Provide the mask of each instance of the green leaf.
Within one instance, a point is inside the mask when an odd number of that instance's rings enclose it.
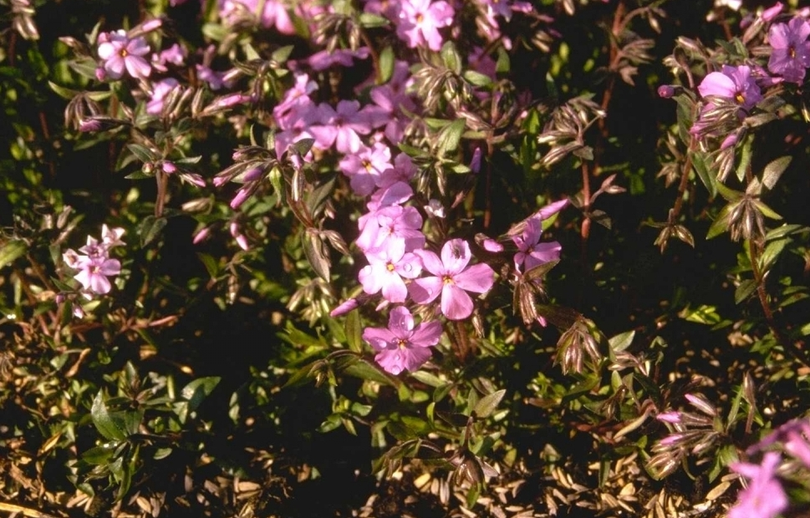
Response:
[[[307,259],[315,272],[324,280],[329,281],[331,264],[327,252],[321,239],[317,232],[311,229],[307,229],[302,235],[302,244]]]
[[[395,386],[395,383],[385,374],[378,368],[365,360],[359,358],[354,360],[342,370],[347,374],[361,379],[373,381],[391,386]]]
[[[456,74],[461,74],[462,62],[454,44],[452,41],[446,41],[442,47],[440,53],[445,66]]]
[[[95,397],[91,409],[91,418],[96,428],[103,437],[109,440],[122,440],[126,438],[126,434],[113,417],[108,410],[101,389]]]
[[[214,279],[219,275],[219,266],[215,258],[209,254],[201,253],[197,253],[197,255],[200,260],[204,265],[211,278]]]
[[[361,353],[363,349],[362,334],[362,324],[359,313],[358,311],[350,311],[346,318],[345,327],[345,331],[348,345],[350,350],[359,353]]]
[[[447,152],[456,150],[459,144],[462,135],[466,126],[466,120],[461,118],[454,121],[440,131],[438,138],[437,155],[441,157],[447,154]]]
[[[717,195],[718,183],[716,179],[716,175],[708,169],[702,153],[696,152],[693,155],[693,166],[697,174],[709,192],[712,198]]]
[[[282,63],[286,62],[289,57],[294,49],[294,45],[288,45],[277,49],[271,54],[271,59],[278,63]]]
[[[394,52],[391,46],[387,46],[380,52],[379,59],[379,71],[378,84],[383,84],[388,82],[393,75],[395,60]]]
[[[631,345],[635,335],[635,331],[631,330],[620,334],[613,337],[609,339],[610,348],[614,352],[620,352],[625,350]]]
[[[389,21],[385,18],[381,16],[371,13],[365,12],[359,16],[360,25],[366,28],[374,28],[385,27],[389,25]]]
[[[72,100],[78,93],[78,92],[56,84],[50,81],[47,81],[50,87],[56,94],[65,99]]]
[[[145,218],[139,226],[138,232],[141,240],[141,246],[142,248],[154,240],[167,223],[167,219],[163,217],[157,217],[149,215]]]
[[[762,178],[762,184],[770,190],[775,186],[781,176],[790,164],[792,160],[792,156],[783,156],[772,161],[764,168]]]
[[[0,269],[10,264],[17,259],[25,254],[27,250],[27,244],[22,240],[11,240],[0,247]]]
[[[753,294],[757,287],[756,281],[752,279],[748,279],[741,282],[735,290],[735,303],[740,304],[746,300]]]
[[[197,378],[186,385],[181,392],[181,397],[188,402],[188,410],[192,411],[196,410],[205,398],[210,395],[219,383],[221,378],[216,376]]]
[[[491,85],[493,81],[487,76],[479,72],[472,70],[468,70],[463,73],[463,77],[474,86],[483,87],[487,87]]]
[[[475,415],[480,418],[487,418],[492,414],[505,395],[506,389],[502,389],[485,396],[476,403],[473,409]]]
[[[144,146],[137,144],[131,143],[127,144],[127,148],[143,163],[150,163],[155,161],[157,157],[153,152]]]

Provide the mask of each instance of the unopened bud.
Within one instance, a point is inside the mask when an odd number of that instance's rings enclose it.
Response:
[[[671,85],[660,85],[657,90],[659,97],[666,99],[673,97],[676,93],[676,88]]]
[[[230,203],[230,207],[235,210],[240,206],[248,199],[250,195],[250,191],[247,189],[240,189]]]
[[[350,312],[360,306],[356,298],[352,298],[345,301],[336,308],[330,312],[330,316],[335,317],[341,316]]]
[[[198,244],[208,238],[210,234],[210,227],[204,227],[198,232],[197,232],[193,238],[193,244]]]

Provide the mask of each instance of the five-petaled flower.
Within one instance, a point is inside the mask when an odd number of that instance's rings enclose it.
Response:
[[[810,42],[806,41],[810,33],[810,23],[799,17],[795,17],[787,23],[778,23],[771,26],[768,35],[768,39],[773,50],[769,59],[768,68],[771,73],[782,75],[785,81],[800,84],[803,80],[807,69],[810,65]]]
[[[471,316],[473,308],[472,298],[465,292],[483,293],[489,290],[494,283],[494,272],[487,264],[477,264],[466,268],[472,256],[467,242],[460,239],[452,239],[444,244],[441,251],[441,258],[431,251],[425,250],[414,251],[422,260],[424,268],[434,276],[415,279],[409,286],[409,292],[414,301],[421,304],[430,303],[441,294],[441,311],[449,320],[461,320]]]
[[[743,109],[747,111],[754,107],[762,98],[761,92],[749,67],[744,65],[736,67],[724,65],[720,72],[712,72],[705,77],[698,87],[698,91],[702,97],[715,96],[733,100]]]
[[[125,71],[135,79],[146,79],[150,75],[151,67],[144,57],[150,53],[150,48],[143,37],[129,38],[125,30],[119,30],[111,33],[102,33],[99,37],[98,55],[104,61],[103,67],[110,79],[118,79],[122,77]]]
[[[430,358],[431,354],[429,347],[436,345],[442,333],[441,323],[435,321],[422,323],[414,328],[414,319],[410,311],[402,306],[397,306],[390,312],[388,328],[367,328],[363,333],[363,339],[371,345],[378,353],[375,358],[378,364],[387,372],[396,375],[405,370],[415,371]]]

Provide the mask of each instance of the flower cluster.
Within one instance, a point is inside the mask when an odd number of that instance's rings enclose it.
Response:
[[[121,271],[121,263],[116,259],[110,257],[110,251],[114,248],[126,244],[120,239],[124,233],[124,228],[108,228],[105,223],[102,227],[101,242],[91,236],[87,236],[86,244],[77,251],[69,249],[63,253],[63,261],[70,268],[78,272],[72,277],[81,284],[81,295],[88,300],[92,299],[94,295],[103,295],[109,293],[112,287],[109,277],[119,275]],[[74,312],[78,317],[82,315],[81,309],[76,306]],[[59,300],[65,299],[64,294]]]
[[[720,70],[707,74],[698,86],[698,91],[704,102],[698,119],[691,129],[691,133],[700,138],[709,137],[722,138],[720,149],[724,150],[733,146],[738,142],[741,131],[740,121],[752,111],[763,99],[763,90],[779,83],[803,83],[806,71],[810,64],[810,22],[799,16],[795,16],[786,23],[773,23],[768,30],[768,41],[771,52],[766,69],[754,62],[737,66],[723,65]],[[777,4],[767,15],[763,15],[763,22],[772,21],[781,11],[781,4]],[[664,97],[671,97],[672,93],[666,89],[658,91]]]

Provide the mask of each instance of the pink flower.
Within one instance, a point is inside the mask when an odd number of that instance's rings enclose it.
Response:
[[[357,246],[367,254],[373,254],[379,250],[387,248],[392,240],[404,240],[406,251],[411,251],[423,247],[425,242],[424,234],[420,230],[423,222],[420,213],[413,207],[403,207],[396,205],[391,205],[359,217],[358,224],[361,232],[356,241]]]
[[[173,90],[177,88],[179,84],[177,80],[172,78],[168,78],[154,83],[152,95],[146,106],[146,113],[153,115],[160,115],[163,111],[166,98]]]
[[[448,319],[459,320],[469,317],[473,309],[473,301],[466,292],[483,293],[489,290],[494,283],[494,272],[487,264],[477,264],[467,268],[471,255],[468,243],[460,239],[453,239],[444,244],[441,251],[441,260],[434,252],[419,249],[414,252],[422,259],[423,267],[435,276],[415,279],[408,289],[414,301],[421,304],[430,303],[441,294],[441,311]]]
[[[119,30],[111,33],[102,33],[99,37],[100,44],[98,48],[98,55],[104,61],[103,67],[109,77],[113,79],[120,79],[126,70],[131,77],[142,79],[149,77],[151,70],[150,64],[142,57],[150,53],[150,49],[143,37],[129,38],[124,30]]]
[[[359,134],[367,134],[371,132],[371,127],[365,114],[360,109],[360,103],[356,101],[340,100],[335,110],[325,103],[318,106],[321,124],[312,126],[309,130],[321,148],[328,149],[334,143],[338,151],[342,153],[357,153],[362,145]]]
[[[520,236],[513,236],[512,238],[519,250],[514,257],[514,263],[517,271],[521,271],[521,266],[525,266],[525,271],[529,271],[536,267],[549,262],[559,261],[560,256],[561,246],[559,242],[540,243],[540,239],[542,232],[542,226],[541,219],[537,217],[530,217],[526,222],[525,229]]]
[[[773,49],[768,64],[768,68],[771,73],[782,75],[785,81],[801,84],[805,76],[806,70],[810,65],[810,42],[806,41],[810,33],[810,23],[800,17],[795,17],[786,24],[780,23],[772,25],[768,34],[768,39]]]
[[[365,292],[370,295],[381,291],[384,299],[393,303],[400,303],[405,302],[408,293],[403,278],[414,279],[421,273],[422,267],[420,259],[413,253],[405,252],[405,240],[393,240],[387,247],[374,254],[366,256],[370,264],[364,267],[359,273],[359,279]]]
[[[440,50],[442,45],[442,37],[438,29],[453,24],[454,10],[450,4],[442,0],[435,2],[428,0],[403,0],[400,5],[399,16],[400,20],[397,30],[398,36],[412,48],[427,44],[430,49],[436,51]]]
[[[715,96],[726,98],[735,102],[747,111],[754,107],[762,98],[760,90],[755,81],[750,67],[744,66],[735,67],[724,65],[721,72],[712,72],[705,77],[698,87],[699,92],[702,97]]]
[[[399,374],[404,370],[415,371],[430,358],[431,354],[429,347],[436,345],[442,333],[441,323],[437,322],[424,322],[414,328],[414,320],[410,311],[401,305],[391,310],[388,328],[367,328],[363,333],[363,339],[373,347],[378,353],[375,358],[377,362],[385,371],[395,375]]]
[[[97,294],[107,294],[111,289],[111,284],[107,277],[120,274],[121,266],[119,260],[102,257],[87,257],[79,259],[77,266],[80,271],[74,278],[82,284],[83,288]]]
[[[360,196],[369,196],[379,182],[378,178],[388,169],[392,169],[390,148],[384,144],[378,142],[371,148],[361,146],[357,153],[348,154],[340,161],[339,166],[342,172],[350,178],[350,183],[353,191]]]
[[[728,512],[728,518],[774,518],[788,507],[788,499],[781,485],[775,475],[777,467],[781,460],[780,454],[775,452],[766,452],[760,465],[739,462],[729,465],[732,470],[750,479],[748,487],[740,493],[737,504]]]

